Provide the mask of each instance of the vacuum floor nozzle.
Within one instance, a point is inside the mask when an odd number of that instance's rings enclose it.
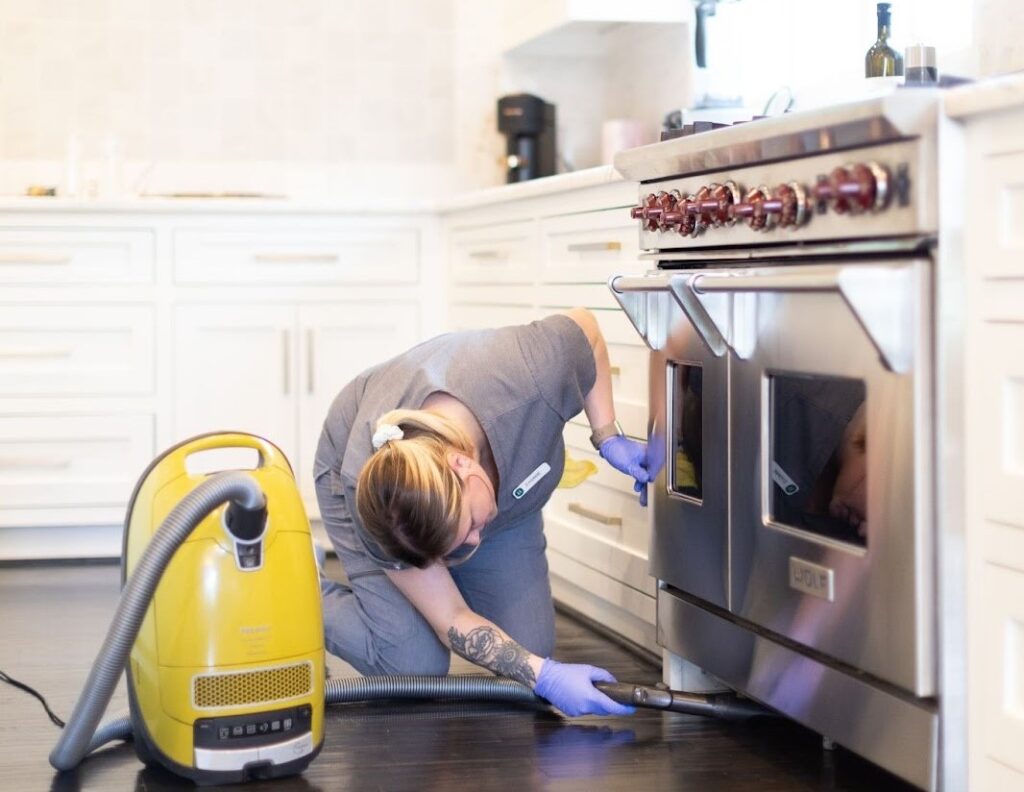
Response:
[[[734,721],[746,720],[754,717],[775,716],[774,712],[750,700],[732,693],[698,694],[670,690],[665,688],[623,683],[595,682],[595,686],[613,700],[620,704],[645,708],[657,709]]]

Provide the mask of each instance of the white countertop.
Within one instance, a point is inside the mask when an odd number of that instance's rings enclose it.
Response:
[[[464,210],[492,204],[529,198],[623,181],[623,177],[611,166],[602,166],[535,179],[527,182],[503,185],[462,193],[438,202],[436,209],[443,213]]]
[[[45,212],[50,213],[148,213],[187,214],[224,213],[393,215],[459,211],[502,202],[518,200],[624,181],[611,165],[593,168],[536,179],[528,182],[490,187],[439,198],[424,197],[418,201],[403,199],[396,200],[385,191],[361,199],[315,200],[263,197],[242,198],[194,197],[127,197],[117,200],[55,197],[0,196],[0,212],[15,213]]]
[[[52,197],[0,196],[0,212],[15,213],[48,212],[59,213],[148,213],[185,214],[236,213],[243,214],[335,214],[368,215],[421,214],[437,211],[436,202],[427,200],[394,202],[388,201],[386,194],[362,200],[317,201],[283,198],[221,198],[127,197],[120,200]]]
[[[1024,104],[1024,72],[1018,72],[973,83],[949,90],[944,96],[944,111],[950,118],[964,118],[983,113],[994,112],[1011,107]]]

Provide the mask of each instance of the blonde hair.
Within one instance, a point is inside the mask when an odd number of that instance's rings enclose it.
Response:
[[[450,418],[429,410],[399,410],[389,411],[378,419],[376,429],[386,424],[399,427],[402,431],[401,439],[389,439],[373,454],[360,472],[356,490],[356,506],[364,527],[389,557],[419,568],[428,566],[447,552],[457,532],[462,506],[462,481],[448,463],[448,455],[452,450],[473,456],[474,447],[467,433]]]

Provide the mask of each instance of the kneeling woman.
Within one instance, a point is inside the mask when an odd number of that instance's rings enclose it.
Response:
[[[323,599],[326,648],[364,673],[446,674],[451,651],[498,674],[524,682],[568,715],[629,713],[598,691],[591,682],[612,679],[607,670],[553,661],[555,631],[541,510],[559,481],[564,462],[563,426],[583,409],[594,431],[592,439],[605,461],[633,478],[638,492],[648,483],[644,446],[623,436],[615,420],[606,344],[593,315],[583,308],[526,325],[442,335],[363,373],[341,391],[329,411],[318,448],[314,473],[321,514],[328,534],[347,574],[349,585],[325,582]]]

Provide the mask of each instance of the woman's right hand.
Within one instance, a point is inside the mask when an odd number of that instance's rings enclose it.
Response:
[[[543,663],[535,687],[536,694],[548,701],[568,716],[575,716],[591,714],[600,715],[630,715],[635,712],[635,708],[616,703],[593,685],[594,681],[615,682],[615,678],[606,670],[589,665],[560,663],[548,657]]]

